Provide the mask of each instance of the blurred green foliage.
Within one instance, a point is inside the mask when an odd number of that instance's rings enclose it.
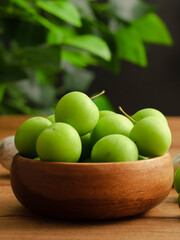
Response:
[[[94,73],[87,69],[88,66],[100,66],[109,70],[115,73],[119,72],[120,59],[125,60],[143,67],[147,67],[146,46],[147,43],[166,45],[172,45],[172,39],[165,25],[155,12],[157,7],[141,0],[110,0],[101,2],[92,0],[0,0],[0,114],[12,114],[16,113],[31,114],[48,114],[52,112],[58,97],[68,91],[75,90],[86,91],[94,78]]]

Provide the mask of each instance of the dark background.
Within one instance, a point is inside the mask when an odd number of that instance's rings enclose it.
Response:
[[[166,23],[173,38],[174,42],[173,46],[169,47],[152,45],[147,45],[147,52],[149,64],[147,68],[142,68],[124,61],[120,63],[121,67],[121,71],[119,75],[114,75],[104,70],[97,68],[95,70],[96,74],[96,78],[89,89],[88,94],[100,91],[104,89],[106,90],[106,94],[109,98],[115,109],[115,111],[120,104],[130,115],[142,108],[151,107],[158,109],[167,115],[180,115],[180,25],[180,0],[149,0],[150,3],[158,4],[158,14]]]

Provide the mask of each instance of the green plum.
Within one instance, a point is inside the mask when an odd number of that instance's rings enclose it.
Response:
[[[40,133],[50,125],[51,125],[51,122],[47,119],[43,117],[33,117],[23,122],[17,130],[15,136],[15,145],[17,149],[21,155],[26,157],[33,158],[37,157],[36,146],[36,142],[38,137]]]
[[[168,150],[171,144],[171,132],[167,124],[163,121],[157,117],[152,116],[154,117],[147,117],[141,120],[136,124],[135,125],[131,131],[130,136],[130,137],[136,144],[139,150],[140,154],[146,156],[150,157],[154,157],[159,156],[165,154]]]
[[[91,143],[91,139],[90,141],[91,137],[91,133],[89,133],[83,136],[81,136],[82,147],[82,151],[81,156],[79,160],[79,162],[84,162],[84,160],[90,157],[91,153],[91,148],[92,150]]]
[[[50,116],[46,117],[49,121],[51,121],[52,124],[56,123],[55,122],[55,114],[51,114],[53,115],[48,115]]]
[[[113,134],[104,137],[97,141],[92,150],[91,155],[92,162],[121,162],[134,161],[138,160],[138,151],[137,147],[133,141],[129,138],[123,135],[117,134]]]
[[[115,112],[108,110],[102,110],[100,111],[99,112],[99,118],[112,114],[117,114]]]
[[[177,193],[180,193],[180,167],[179,167],[176,172],[174,176],[174,188],[176,189]]]
[[[78,161],[81,154],[82,146],[80,137],[78,133],[73,127],[68,124],[64,123],[55,123],[50,126],[43,131],[39,136],[37,140],[36,147],[38,155],[42,161],[63,162],[76,162]]]
[[[178,198],[178,204],[180,209],[180,192]]]
[[[91,143],[93,144],[103,137],[112,134],[121,134],[126,136],[129,137],[131,130],[133,127],[134,126],[130,120],[124,116],[120,114],[110,114],[101,118],[100,118],[96,126],[92,132],[91,137]]]
[[[138,122],[143,119],[150,116],[154,116],[157,117],[167,124],[168,124],[166,117],[158,110],[151,108],[146,108],[142,109],[137,112],[133,115],[131,116],[134,120]]]
[[[76,92],[71,92],[63,96],[58,103],[56,107],[55,114],[55,118],[56,122],[62,122],[67,123],[74,127],[81,136],[82,136],[92,131],[96,125],[98,121],[99,117],[99,111],[97,107],[89,97],[85,94],[81,92],[78,92],[74,91]]]

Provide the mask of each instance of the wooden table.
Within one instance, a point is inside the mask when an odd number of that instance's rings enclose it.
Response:
[[[11,189],[9,179],[9,172],[0,166],[0,240],[31,239],[50,240],[54,239],[71,240],[124,240],[129,239],[144,240],[148,239],[167,240],[180,240],[180,209],[178,208],[177,199],[178,195],[173,188],[168,197],[158,206],[152,209],[143,215],[142,216],[126,219],[110,221],[84,222],[79,222],[55,220],[49,219],[34,215],[23,207],[21,205],[16,199]],[[0,139],[14,134],[16,129],[27,117],[22,116],[18,117],[0,117]],[[179,153],[180,153],[180,117],[168,117],[169,124],[172,131],[173,139],[172,145],[170,151],[172,157]]]

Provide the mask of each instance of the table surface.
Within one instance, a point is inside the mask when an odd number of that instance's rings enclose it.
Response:
[[[85,222],[68,221],[54,220],[38,216],[33,214],[24,208],[16,199],[10,187],[9,172],[0,165],[0,239],[2,240],[6,239],[10,240],[21,239],[42,239],[82,240],[117,240],[124,239],[122,240],[131,239],[143,240],[150,239],[166,240],[168,239],[173,240],[177,239],[180,240],[180,209],[178,208],[177,199],[178,195],[173,188],[169,195],[162,203],[141,216],[125,219],[107,221]],[[11,117],[3,116],[0,119],[0,140],[7,136],[14,134],[17,128],[27,117],[23,116],[15,116]],[[180,152],[180,117],[168,117],[168,121],[172,132],[173,138],[172,145],[170,151],[172,158]]]

